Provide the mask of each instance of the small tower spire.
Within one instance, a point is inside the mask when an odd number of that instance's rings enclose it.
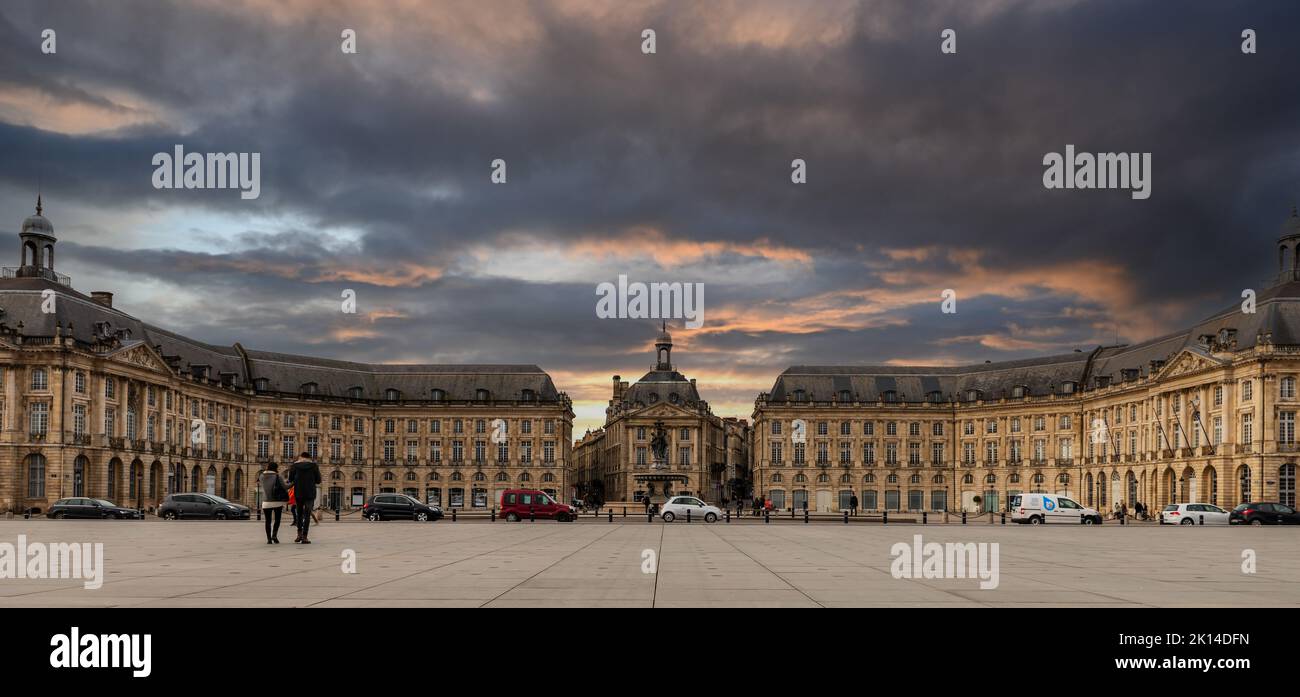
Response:
[[[42,215],[43,206],[42,208],[42,198],[40,193],[38,193],[38,198],[36,206],[36,212],[37,216]],[[1294,207],[1293,209],[1293,215],[1294,213]]]

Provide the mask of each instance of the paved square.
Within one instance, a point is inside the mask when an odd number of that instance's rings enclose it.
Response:
[[[646,607],[699,606],[1300,606],[1300,530],[1293,528],[1183,528],[1148,525],[1086,527],[962,526],[717,523],[687,525],[583,519],[580,523],[396,522],[326,522],[313,529],[313,546],[293,545],[290,527],[282,528],[283,545],[267,546],[259,522],[64,521],[0,520],[0,543],[16,544],[19,534],[31,542],[104,542],[105,568],[103,588],[87,591],[78,580],[0,579],[0,607],[99,606],[327,606],[623,606]],[[999,542],[1000,582],[996,589],[980,590],[978,579],[896,580],[890,573],[892,545],[911,542],[917,533],[927,542]],[[358,574],[342,573],[342,553],[355,550]],[[1243,550],[1254,550],[1257,573],[1242,572]],[[644,550],[653,550],[658,573],[642,573]]]

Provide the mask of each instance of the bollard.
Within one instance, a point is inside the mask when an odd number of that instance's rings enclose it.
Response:
[[[928,523],[928,512],[923,511],[922,514],[922,521],[923,525]]]
[[[888,512],[887,508],[884,512],[883,510],[882,519],[882,524],[887,525],[888,523]]]
[[[653,515],[647,507],[647,522],[652,524],[653,520]]]
[[[791,519],[794,520],[795,518],[795,509],[792,507],[790,510],[791,515]]]
[[[452,523],[456,522],[457,518],[457,509],[453,507],[452,512]]]
[[[257,511],[256,516],[256,520],[260,521],[262,516],[261,511],[262,510],[260,506],[255,510]]]
[[[809,523],[809,511],[806,507],[804,510],[804,523],[807,524]]]
[[[535,511],[534,507],[530,506],[530,522],[535,522],[536,520],[535,515]]]
[[[989,515],[990,515],[989,522],[990,525],[994,524],[994,518],[992,510],[991,512],[990,510]]]
[[[28,508],[24,510],[24,519],[30,519],[31,517],[31,512],[30,508]]]
[[[1123,515],[1121,515],[1119,521],[1121,526],[1125,525],[1125,518],[1127,518]]]
[[[627,517],[627,509],[625,505],[622,510],[622,517],[625,518]]]
[[[691,510],[689,507],[687,510],[687,515],[686,517],[688,525],[691,521]]]
[[[1199,516],[1199,524],[1203,526],[1204,524],[1204,516],[1203,514]]]
[[[844,524],[848,524],[849,513],[847,509],[843,511],[843,522]]]
[[[729,508],[724,510],[725,523],[729,523],[730,521],[730,512]]]
[[[608,513],[608,522],[611,523],[613,522],[613,510],[609,508]]]
[[[964,525],[967,523],[967,513],[964,509],[962,512],[962,519],[961,524]]]
[[[1006,513],[1004,510],[1001,514],[1001,525],[1005,525],[1006,523]]]
[[[490,520],[491,522],[495,522],[496,518],[496,513],[495,508],[494,506],[491,510],[491,516]]]
[[[770,512],[766,510],[764,510],[764,523],[769,525],[770,521]]]
[[[1080,517],[1079,520],[1080,524],[1084,524],[1085,520],[1084,515],[1083,513],[1079,513]]]
[[[334,510],[335,516],[335,520],[337,523],[340,519],[340,511],[339,507],[335,506],[337,507]]]

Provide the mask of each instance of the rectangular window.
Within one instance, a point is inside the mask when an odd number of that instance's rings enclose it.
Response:
[[[1295,444],[1295,417],[1296,413],[1293,411],[1283,411],[1279,413],[1279,426],[1278,433],[1279,443],[1290,445]]]
[[[31,434],[38,435],[44,435],[48,433],[49,404],[44,402],[36,402],[31,404],[30,427]]]

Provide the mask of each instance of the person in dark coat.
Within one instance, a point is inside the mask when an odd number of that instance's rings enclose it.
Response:
[[[317,496],[317,489],[322,480],[318,464],[312,460],[309,453],[303,451],[290,467],[287,479],[294,487],[295,511],[298,536],[294,543],[310,544],[308,537],[314,503]]]
[[[859,504],[859,500],[855,492],[854,494],[851,494],[849,502],[851,511],[851,515],[856,516],[857,514],[857,509]]]

